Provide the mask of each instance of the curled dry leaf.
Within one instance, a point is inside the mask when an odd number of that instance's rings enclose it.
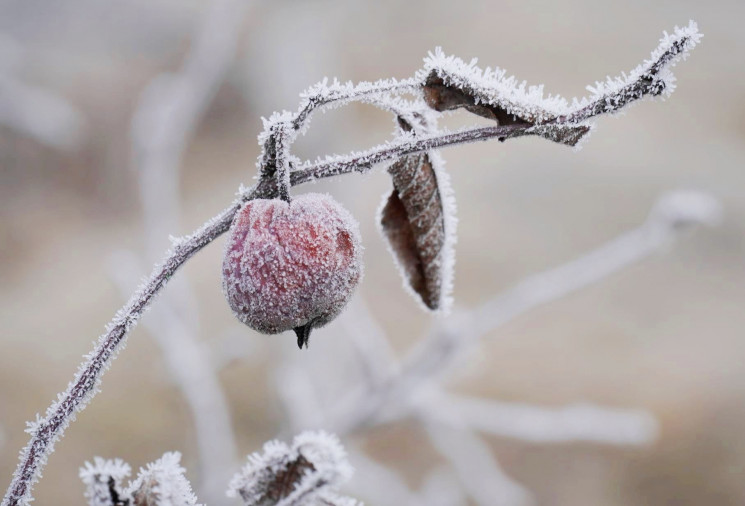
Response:
[[[586,124],[545,124],[557,120],[558,115],[536,104],[514,101],[500,95],[499,85],[492,88],[487,85],[482,89],[475,85],[471,80],[462,78],[464,74],[475,72],[471,65],[466,65],[458,60],[451,68],[433,66],[423,83],[423,97],[428,106],[434,110],[440,112],[464,109],[479,116],[495,121],[500,125],[535,125],[535,133],[549,140],[574,147],[592,128]]]
[[[380,214],[380,225],[408,285],[430,311],[445,309],[448,301],[452,275],[452,239],[454,235],[454,217],[448,215],[452,208],[447,201],[450,189],[443,170],[438,170],[439,158],[432,153],[424,152],[403,157],[389,167],[388,171],[392,177],[394,188],[382,208]],[[407,131],[412,130],[412,126],[399,117],[401,129]]]

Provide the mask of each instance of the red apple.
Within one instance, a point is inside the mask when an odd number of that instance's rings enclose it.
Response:
[[[223,260],[223,288],[227,299],[237,318],[250,327],[262,333],[274,334],[293,329],[297,333],[299,347],[307,346],[311,329],[327,324],[339,314],[351,296],[362,275],[361,254],[362,250],[357,222],[345,209],[328,195],[306,194],[293,198],[291,203],[278,199],[258,199],[247,202],[236,215],[231,226]]]

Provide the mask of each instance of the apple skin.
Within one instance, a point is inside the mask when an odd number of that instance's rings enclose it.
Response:
[[[340,204],[327,195],[311,193],[294,197],[290,203],[280,199],[258,199],[247,202],[237,213],[230,228],[223,261],[223,290],[230,306],[238,319],[253,329],[266,334],[274,334],[292,330],[296,332],[299,346],[308,345],[308,338],[311,330],[326,324],[339,314],[350,298],[362,275],[362,249],[357,222]]]

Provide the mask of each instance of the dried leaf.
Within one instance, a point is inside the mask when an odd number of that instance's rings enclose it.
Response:
[[[460,76],[451,76],[444,70],[432,69],[426,79],[423,88],[424,99],[428,106],[439,112],[463,109],[482,117],[495,121],[501,126],[518,124],[525,125],[535,125],[534,133],[552,141],[574,147],[592,128],[585,124],[556,124],[548,125],[544,123],[557,118],[552,112],[540,109],[536,104],[520,107],[506,99],[500,100],[495,90],[488,94],[474,86]]]
[[[519,123],[528,124],[534,123],[524,118],[519,118],[514,114],[509,112],[503,107],[478,100],[475,91],[465,86],[459,86],[454,83],[449,84],[433,70],[429,75],[423,88],[424,99],[428,106],[439,112],[448,111],[463,108],[476,115],[497,121],[501,125],[506,125]]]
[[[453,231],[448,230],[443,190],[449,190],[443,176],[439,178],[432,161],[440,161],[429,153],[421,153],[403,157],[387,169],[392,177],[394,188],[380,212],[380,225],[408,285],[429,310],[443,309],[446,305],[452,271],[452,263],[448,257],[451,253],[449,241]]]
[[[233,497],[240,496],[246,506],[294,506],[322,504],[325,497],[334,497],[339,486],[350,478],[353,471],[348,462],[345,451],[336,437],[324,432],[304,432],[294,438],[292,445],[277,441],[271,441],[265,444],[262,452],[249,456],[247,464],[232,478],[227,495]],[[350,500],[339,504],[355,504]]]

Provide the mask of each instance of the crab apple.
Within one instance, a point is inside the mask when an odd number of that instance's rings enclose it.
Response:
[[[311,330],[326,324],[339,314],[351,296],[362,275],[360,235],[356,221],[340,204],[327,195],[310,193],[296,197],[289,203],[280,199],[258,199],[249,201],[239,210],[232,223],[224,254],[223,267],[223,289],[230,306],[237,318],[250,327],[262,333],[274,334],[293,329],[297,335],[299,347],[307,346]]]

